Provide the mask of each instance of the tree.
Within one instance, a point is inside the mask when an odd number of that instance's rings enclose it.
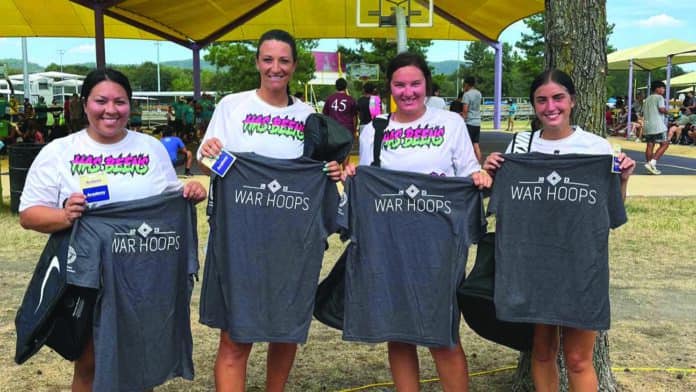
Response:
[[[526,81],[528,86],[532,79],[543,70],[544,64],[544,54],[545,46],[544,42],[545,22],[543,12],[524,19],[523,22],[531,32],[530,34],[524,33],[521,34],[521,40],[515,43],[515,47],[523,53],[524,57],[520,59],[519,66],[519,71]]]
[[[606,4],[605,0],[545,0],[545,63],[547,68],[557,68],[571,75],[576,87],[577,100],[572,121],[588,131],[602,135],[606,133],[604,117],[604,107],[606,100],[606,45],[607,41]],[[610,368],[608,337],[606,331],[601,331],[595,343],[594,362],[598,377],[600,391],[617,391],[617,385]],[[530,353],[521,353],[513,391],[529,391],[533,390],[530,380]],[[563,376],[561,380],[561,390],[568,391],[567,378]],[[566,374],[562,359],[559,358],[559,366],[562,375]],[[561,346],[558,357],[563,351]]]
[[[488,44],[480,41],[474,41],[469,44],[464,54],[464,58],[468,62],[461,66],[463,78],[472,77],[476,78],[476,87],[485,96],[489,96],[493,95],[494,77],[494,70],[495,56],[493,51]]]

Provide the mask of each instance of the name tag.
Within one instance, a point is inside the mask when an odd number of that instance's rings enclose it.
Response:
[[[80,176],[80,185],[88,203],[103,201],[110,199],[107,176],[103,173],[97,174]]]
[[[227,151],[222,150],[219,156],[215,159],[204,157],[201,161],[204,165],[210,168],[213,172],[222,177],[224,176],[237,159],[234,155]]]

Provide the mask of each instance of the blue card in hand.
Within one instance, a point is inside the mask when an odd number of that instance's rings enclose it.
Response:
[[[219,156],[213,165],[210,167],[213,172],[222,177],[223,177],[236,160],[236,157],[229,152],[224,150],[222,150]]]

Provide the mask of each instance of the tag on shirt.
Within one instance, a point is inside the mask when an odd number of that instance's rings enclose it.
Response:
[[[216,174],[222,177],[224,177],[227,172],[236,160],[237,158],[231,153],[223,149],[217,158],[202,157],[201,162],[203,164]]]
[[[110,198],[107,175],[103,173],[99,173],[97,174],[93,174],[80,176],[80,185],[88,203],[109,200]]]
[[[615,145],[613,146],[612,165],[611,172],[614,173],[621,173],[620,165],[619,156],[621,152],[621,146],[619,145]]]

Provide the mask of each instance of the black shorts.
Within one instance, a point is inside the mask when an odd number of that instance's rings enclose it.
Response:
[[[480,131],[480,126],[472,125],[467,124],[467,129],[472,143],[479,143]]]
[[[172,160],[172,165],[175,167],[182,165],[186,162],[186,157],[184,156],[179,155],[176,160]]]

